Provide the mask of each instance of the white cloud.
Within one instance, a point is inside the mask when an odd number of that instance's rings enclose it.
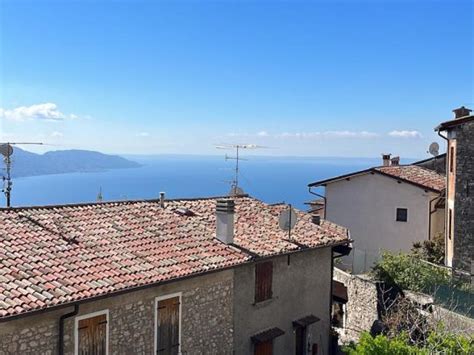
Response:
[[[66,117],[58,108],[56,104],[52,103],[44,103],[28,106],[23,106],[8,110],[6,109],[0,108],[0,118],[4,118],[10,120],[22,121],[34,119],[56,121],[65,119]]]
[[[56,131],[55,131],[51,133],[51,137],[54,138],[61,138],[63,137],[63,133]]]
[[[394,130],[387,134],[392,137],[403,138],[422,138],[422,137],[421,133],[415,130],[411,131],[405,130]]]
[[[300,132],[292,133],[286,132],[279,134],[275,135],[275,137],[280,138],[297,138],[302,139],[321,138],[325,137],[330,138],[374,138],[379,136],[379,134],[373,132],[363,131],[349,131],[345,130],[343,131],[335,131],[313,132]]]
[[[269,136],[268,132],[264,131],[261,131],[257,133],[257,136],[261,137],[265,137]]]
[[[148,137],[151,135],[147,132],[141,132],[136,135],[138,137]]]

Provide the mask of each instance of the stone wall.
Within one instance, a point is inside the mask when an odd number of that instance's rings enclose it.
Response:
[[[440,154],[439,156],[429,159],[424,160],[419,162],[415,162],[414,165],[420,166],[437,172],[438,173],[444,175],[446,174],[446,154]]]
[[[469,274],[473,273],[474,247],[474,122],[469,122],[456,127],[455,132],[457,143],[456,178],[455,211],[453,267],[455,269],[459,269]]]
[[[347,288],[348,297],[348,301],[345,306],[345,325],[344,329],[339,329],[340,339],[343,343],[353,341],[357,341],[361,332],[370,330],[375,321],[379,319],[379,283],[370,279],[363,275],[353,275],[345,272],[335,267],[334,269],[333,279],[344,284]]]
[[[231,354],[233,341],[232,322],[233,270],[227,270],[129,293],[81,304],[78,316],[108,309],[109,315],[109,354],[154,354],[154,310],[156,297],[180,292],[182,296],[181,348],[182,354]],[[57,354],[58,328],[60,315],[73,311],[71,306],[63,309],[0,323],[0,355],[13,354]],[[66,319],[64,343],[65,354],[74,354],[74,318]]]

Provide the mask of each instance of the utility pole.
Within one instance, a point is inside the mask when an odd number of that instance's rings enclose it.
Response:
[[[14,151],[13,149],[13,145],[41,145],[44,143],[22,142],[8,142],[6,143],[0,143],[0,154],[3,155],[4,159],[6,174],[2,177],[3,183],[3,187],[2,191],[5,195],[6,199],[6,207],[9,208],[11,207],[11,196],[12,188],[13,184],[11,174],[12,161],[11,157]]]

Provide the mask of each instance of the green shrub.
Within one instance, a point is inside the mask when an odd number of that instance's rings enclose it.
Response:
[[[432,332],[427,341],[423,346],[418,346],[410,344],[406,335],[402,334],[394,338],[390,338],[384,335],[379,335],[373,338],[369,333],[365,332],[361,336],[358,344],[345,347],[343,350],[346,354],[351,355],[407,355],[418,354],[422,355],[441,354],[474,354],[474,339],[459,335],[447,334],[443,332]]]
[[[419,349],[408,344],[407,337],[403,335],[398,336],[397,338],[391,339],[383,335],[379,335],[373,338],[369,333],[365,332],[361,336],[357,345],[350,346],[343,349],[344,352],[349,355],[403,355],[420,354]]]
[[[414,243],[412,248],[412,252],[414,256],[419,257],[429,262],[437,264],[442,265],[444,264],[445,254],[445,242],[443,234],[439,234],[432,239],[434,240],[426,240],[422,242],[418,242]]]
[[[445,269],[428,264],[420,259],[409,254],[405,254],[401,253],[397,254],[384,253],[380,261],[373,267],[373,272],[378,279],[385,281],[388,285],[397,286],[402,289],[420,292],[432,292],[434,288],[440,285],[449,284],[450,280],[450,273]]]

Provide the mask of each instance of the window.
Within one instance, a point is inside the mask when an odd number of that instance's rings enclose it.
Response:
[[[406,208],[397,208],[396,213],[396,221],[403,222],[407,222],[408,220],[408,209]]]
[[[262,262],[255,265],[255,303],[261,302],[272,298],[272,273],[273,265],[271,261],[266,262]]]
[[[254,353],[254,355],[272,355],[273,353],[273,341],[271,340],[270,340],[257,344],[255,344]]]
[[[87,355],[91,354],[98,355],[106,355],[108,352],[108,310],[98,312],[78,317],[75,320],[75,353],[79,355]]]
[[[295,354],[298,355],[302,355],[306,354],[306,349],[307,331],[307,327],[299,327],[295,329]]]
[[[162,297],[156,298],[156,318],[155,322],[156,338],[156,355],[176,355],[180,354],[180,326],[181,321],[180,317],[181,313],[181,294],[175,294]]]
[[[450,240],[452,238],[453,228],[453,210],[451,209],[449,209],[448,224],[448,236]]]
[[[454,172],[454,163],[455,159],[454,154],[455,153],[454,148],[452,145],[450,148],[450,153],[449,158],[450,166],[449,170],[451,174],[452,173]]]

